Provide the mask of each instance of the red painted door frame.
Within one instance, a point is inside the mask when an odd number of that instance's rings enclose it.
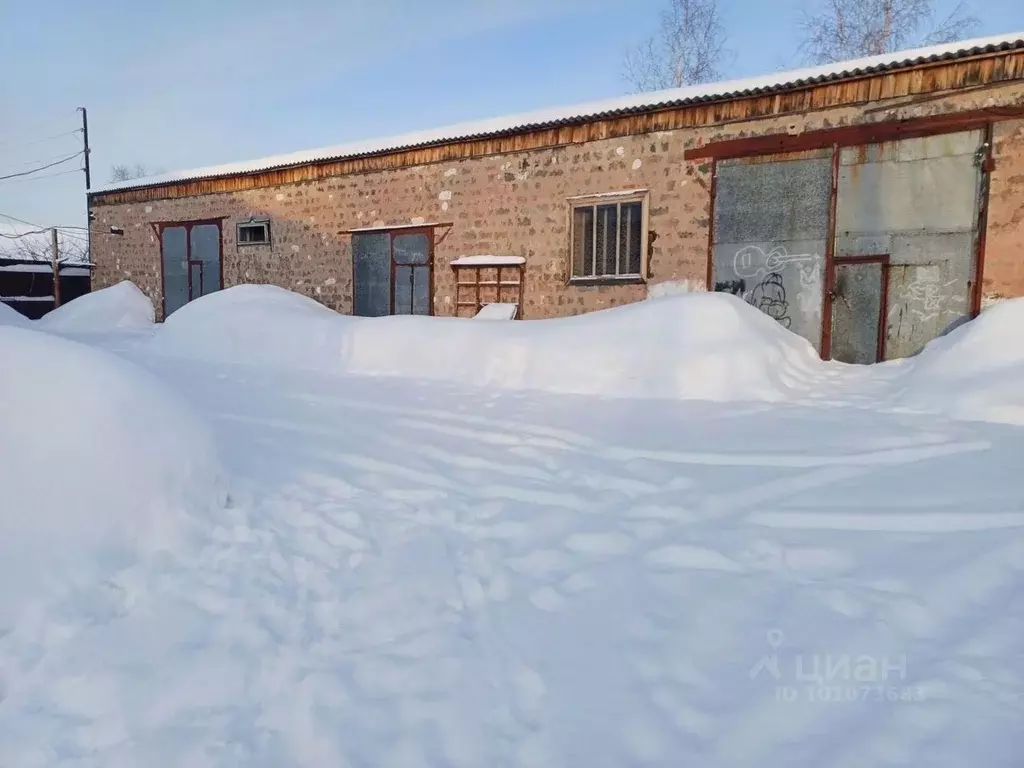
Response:
[[[832,259],[832,273],[829,277],[828,316],[823,316],[823,325],[827,325],[829,329],[829,340],[831,344],[831,331],[834,297],[835,275],[836,268],[843,265],[866,264],[879,264],[881,284],[880,289],[880,306],[878,324],[878,333],[876,362],[881,362],[885,360],[885,351],[887,331],[888,303],[888,288],[890,272],[890,254],[870,254],[853,256],[837,256]]]
[[[218,262],[219,266],[218,283],[218,290],[223,290],[224,286],[223,248],[223,222],[228,216],[208,219],[184,221],[150,222],[159,242],[160,257],[161,318],[166,318],[166,299],[164,265],[164,254],[163,233],[166,228],[185,228],[185,258],[189,289],[189,301],[192,301],[192,267],[193,261],[191,257],[191,231],[193,227],[203,225],[213,225],[218,227]],[[204,267],[201,266],[201,281]]]

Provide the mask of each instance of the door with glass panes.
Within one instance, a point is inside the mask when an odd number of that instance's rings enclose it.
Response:
[[[190,301],[223,288],[221,222],[215,221],[176,222],[159,225],[161,244],[161,259],[165,318]]]
[[[425,229],[403,229],[352,233],[354,292],[353,315],[369,317],[405,314],[432,315],[432,274],[433,230]]]

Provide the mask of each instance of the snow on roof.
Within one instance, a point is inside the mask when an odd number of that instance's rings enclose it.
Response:
[[[473,319],[496,320],[513,320],[517,314],[518,308],[518,304],[514,303],[489,303],[482,306]]]
[[[0,264],[0,272],[38,273],[52,273],[53,269],[52,262],[44,262],[40,261],[35,263],[30,263]]]
[[[520,265],[525,263],[525,257],[519,256],[497,255],[470,255],[468,256],[461,256],[455,259],[451,263],[452,266],[497,266]]]
[[[565,107],[556,107],[513,115],[457,124],[435,129],[359,141],[323,148],[164,174],[109,184],[92,190],[92,194],[142,187],[148,187],[190,180],[238,175],[405,149],[459,140],[466,140],[575,123],[633,113],[770,92],[933,62],[1024,47],[1024,32],[926,47],[754,77],[623,96]]]

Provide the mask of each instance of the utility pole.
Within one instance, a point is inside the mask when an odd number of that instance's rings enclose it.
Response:
[[[79,107],[82,117],[82,128],[84,149],[83,153],[84,157],[84,168],[87,193],[91,187],[90,160],[90,154],[88,128],[87,111],[86,107]]]
[[[90,153],[88,130],[87,110],[84,106],[79,108],[82,116],[83,149],[86,195],[86,199],[87,215],[86,219],[87,229],[87,247],[88,251],[87,258],[90,263],[93,257],[91,248],[92,238],[92,234],[91,207],[89,201],[89,192],[91,188]]]
[[[58,234],[57,230],[54,226],[51,230],[52,255],[53,275],[54,308],[61,306],[60,295],[60,262],[59,253]]]

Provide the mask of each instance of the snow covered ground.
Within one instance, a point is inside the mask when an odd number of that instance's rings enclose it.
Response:
[[[1024,499],[1022,406],[1024,302],[1007,302],[909,361],[866,368],[819,363],[800,341],[729,296],[680,296],[570,320],[533,323],[341,318],[282,291],[235,288],[188,306],[162,327],[87,328],[66,341],[18,329],[5,331],[96,356],[134,384],[147,380],[181,428],[176,457],[200,450],[231,484],[224,502],[208,472],[189,473],[200,493],[183,502],[163,551],[103,548],[103,540],[83,538],[86,572],[54,570],[26,607],[0,613],[0,766],[964,766],[1017,766],[1024,762]],[[86,466],[113,451],[129,474],[136,452],[92,424],[95,451],[80,454]],[[3,497],[3,521],[32,519],[34,508]],[[136,296],[123,288],[116,302],[137,308],[90,315],[140,318]],[[96,499],[66,511],[76,526],[102,512]],[[29,439],[0,419],[0,452]],[[161,445],[164,428],[142,421],[136,439]],[[0,334],[0,361],[11,341]]]

